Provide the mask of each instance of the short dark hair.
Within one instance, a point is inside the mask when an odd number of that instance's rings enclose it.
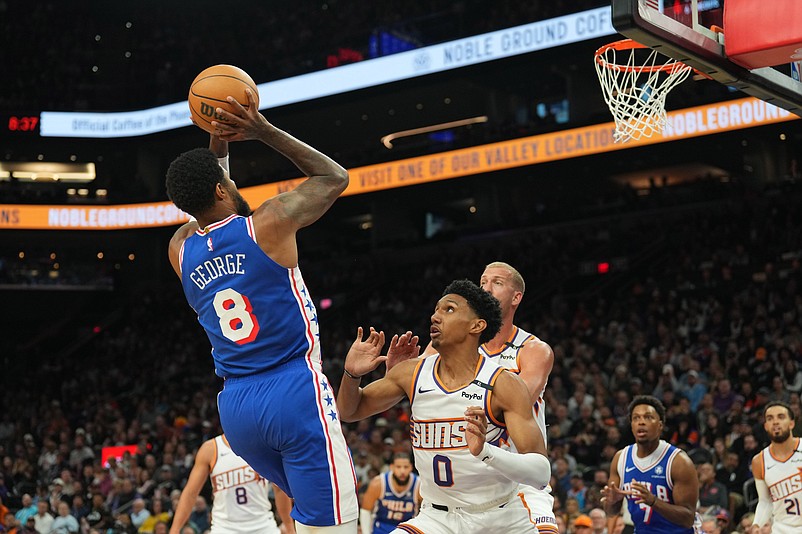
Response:
[[[212,151],[206,148],[197,148],[181,154],[171,163],[167,171],[165,184],[168,197],[179,209],[191,215],[196,216],[211,208],[215,201],[214,193],[216,185],[224,181],[224,172],[218,163],[218,159]]]
[[[783,401],[777,400],[768,402],[765,407],[763,412],[764,418],[769,408],[775,407],[776,406],[780,406],[786,409],[790,420],[795,420],[795,415],[793,411],[791,406],[787,403]]]
[[[397,452],[392,455],[391,463],[393,463],[398,459],[405,459],[411,462],[412,462],[412,459],[410,454],[405,452]]]
[[[478,317],[486,321],[487,325],[485,329],[480,335],[479,342],[484,343],[492,339],[498,332],[502,323],[502,317],[500,305],[497,299],[469,280],[464,279],[462,280],[456,280],[450,283],[443,292],[443,296],[450,294],[455,294],[461,296],[466,299],[467,303]]]
[[[634,398],[629,405],[628,410],[629,419],[631,421],[634,408],[640,405],[648,405],[653,407],[657,412],[661,422],[665,424],[666,410],[662,402],[655,397],[648,395],[639,395]]]

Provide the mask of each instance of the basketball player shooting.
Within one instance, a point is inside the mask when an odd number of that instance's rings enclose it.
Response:
[[[232,449],[263,477],[273,481],[296,501],[292,512],[297,532],[341,533],[356,534],[358,512],[356,478],[329,383],[322,370],[316,311],[298,266],[296,232],[319,219],[348,186],[348,172],[328,157],[271,124],[258,111],[253,93],[247,89],[247,110],[231,97],[227,98],[235,113],[216,108],[220,122],[212,121],[213,149],[195,149],[180,155],[167,169],[166,192],[176,206],[196,219],[178,228],[169,245],[169,259],[182,284],[188,301],[210,339],[216,374],[227,380],[217,399],[221,422]],[[257,139],[293,162],[308,178],[293,190],[266,200],[253,213],[230,177],[227,161],[227,142]]]

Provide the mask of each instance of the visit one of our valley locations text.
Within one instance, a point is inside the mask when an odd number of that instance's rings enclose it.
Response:
[[[456,178],[546,162],[572,158],[771,124],[799,119],[795,114],[752,97],[669,112],[667,125],[663,133],[625,143],[613,142],[614,124],[608,123],[572,129],[380,164],[349,169],[351,181],[344,195],[353,195]],[[118,229],[176,225],[189,220],[188,216],[166,201],[157,203],[99,207],[8,205],[0,205],[0,229]],[[243,196],[253,205],[279,193],[293,189],[306,178],[290,180],[241,189]]]

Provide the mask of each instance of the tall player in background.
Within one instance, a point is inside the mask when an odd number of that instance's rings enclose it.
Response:
[[[752,467],[759,499],[753,523],[752,534],[761,534],[761,529],[770,526],[771,534],[797,534],[802,532],[802,440],[791,435],[795,424],[795,416],[790,405],[780,401],[771,401],[764,409],[764,427],[772,443],[753,458]]]
[[[417,475],[413,473],[413,467],[410,456],[405,453],[396,453],[393,457],[388,471],[373,478],[369,484],[362,498],[360,517],[361,534],[388,534],[397,528],[399,524],[410,519],[416,515],[421,500],[419,479]]]
[[[514,317],[525,291],[525,282],[520,273],[512,266],[503,262],[492,262],[486,266],[480,280],[480,286],[499,301],[502,312],[502,324],[498,333],[489,341],[481,345],[479,350],[491,360],[517,374],[525,383],[531,395],[535,419],[547,444],[544,394],[549,375],[553,367],[554,359],[553,351],[549,345],[535,336],[523,330],[514,324]],[[530,517],[541,533],[557,534],[558,530],[553,510],[554,504],[550,486],[542,490],[531,486],[522,486],[521,491],[530,510]]]
[[[346,170],[326,156],[269,123],[258,111],[252,94],[248,91],[248,110],[229,96],[236,115],[217,108],[217,112],[228,124],[212,122],[219,140],[211,140],[211,150],[196,149],[180,155],[169,167],[166,180],[167,194],[176,206],[196,219],[178,229],[169,245],[169,258],[181,280],[186,296],[211,342],[216,374],[227,379],[217,399],[221,422],[231,448],[259,473],[279,486],[296,501],[292,513],[298,532],[343,533],[356,534],[358,511],[355,473],[341,426],[331,387],[322,370],[316,310],[298,267],[296,232],[321,217],[345,189],[349,181]],[[256,139],[287,157],[309,178],[292,190],[264,201],[253,213],[230,178],[227,163],[228,141]]]
[[[171,525],[170,534],[179,534],[187,522],[195,502],[208,476],[212,482],[213,498],[211,534],[295,534],[295,529],[290,514],[292,502],[286,494],[274,485],[276,508],[282,523],[282,530],[277,526],[269,498],[269,482],[262,478],[241,458],[232,451],[222,434],[203,443],[197,453],[186,485],[183,489]]]
[[[497,334],[479,347],[480,353],[499,365],[506,368],[519,375],[526,385],[531,395],[535,417],[545,442],[547,435],[545,419],[545,403],[543,399],[546,385],[554,363],[554,356],[551,347],[546,343],[515,325],[514,316],[523,298],[525,290],[525,281],[517,269],[504,262],[492,262],[486,266],[480,280],[480,287],[494,296],[499,302],[502,313],[502,324]],[[558,529],[553,510],[554,503],[550,486],[542,490],[529,486],[522,486],[521,491],[529,509],[532,522],[537,525],[539,531],[545,534],[556,534]],[[437,352],[431,344],[424,350],[424,355],[429,355]]]
[[[616,452],[611,463],[609,480],[602,493],[602,497],[608,517],[608,531],[612,532],[624,498],[634,525],[634,533],[639,534],[698,534],[701,525],[695,510],[699,496],[699,483],[697,473],[691,460],[684,451],[660,439],[665,425],[665,409],[661,401],[651,396],[636,396],[628,407],[631,427],[636,443]]]

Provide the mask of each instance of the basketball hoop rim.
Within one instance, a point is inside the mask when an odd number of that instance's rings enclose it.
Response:
[[[608,50],[614,50],[619,51],[650,48],[631,39],[624,39],[609,43],[599,48],[595,53],[595,60],[598,65],[604,68],[619,72],[652,73],[665,72],[670,74],[688,69],[692,69],[698,73],[703,74],[692,67],[667,56],[668,60],[664,65],[621,65],[607,61],[604,56]]]

